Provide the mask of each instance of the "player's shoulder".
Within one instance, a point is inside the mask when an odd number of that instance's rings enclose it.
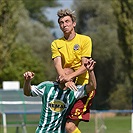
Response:
[[[60,37],[62,38],[55,39],[52,43],[58,43],[64,41],[64,37]]]
[[[83,39],[87,39],[91,40],[91,37],[86,35],[76,33],[76,36]]]
[[[41,86],[43,87],[44,86],[54,86],[54,82],[52,81],[46,81],[42,82],[38,85]]]

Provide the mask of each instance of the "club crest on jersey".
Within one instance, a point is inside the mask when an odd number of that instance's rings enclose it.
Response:
[[[75,44],[73,49],[76,50],[80,49],[79,48],[79,45],[77,44]]]
[[[61,112],[65,109],[65,105],[63,101],[59,100],[54,100],[50,102],[49,103],[48,105],[51,110],[55,112]]]

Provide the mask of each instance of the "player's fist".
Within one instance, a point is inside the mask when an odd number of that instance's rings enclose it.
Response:
[[[91,58],[89,59],[88,60],[85,64],[84,62],[84,65],[88,71],[92,71],[93,70],[96,63],[96,61],[95,61]]]
[[[23,75],[25,79],[25,80],[29,80],[33,79],[35,74],[32,72],[28,71],[23,74]]]

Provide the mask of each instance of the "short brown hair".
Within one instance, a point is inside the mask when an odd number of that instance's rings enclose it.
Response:
[[[58,24],[60,19],[61,18],[66,16],[70,16],[73,22],[77,21],[76,20],[76,15],[75,17],[74,11],[72,11],[69,9],[60,9],[57,13],[57,14],[59,18],[58,19]]]

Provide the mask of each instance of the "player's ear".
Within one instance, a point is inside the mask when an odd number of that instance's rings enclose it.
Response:
[[[73,22],[73,26],[76,27],[76,22]]]

